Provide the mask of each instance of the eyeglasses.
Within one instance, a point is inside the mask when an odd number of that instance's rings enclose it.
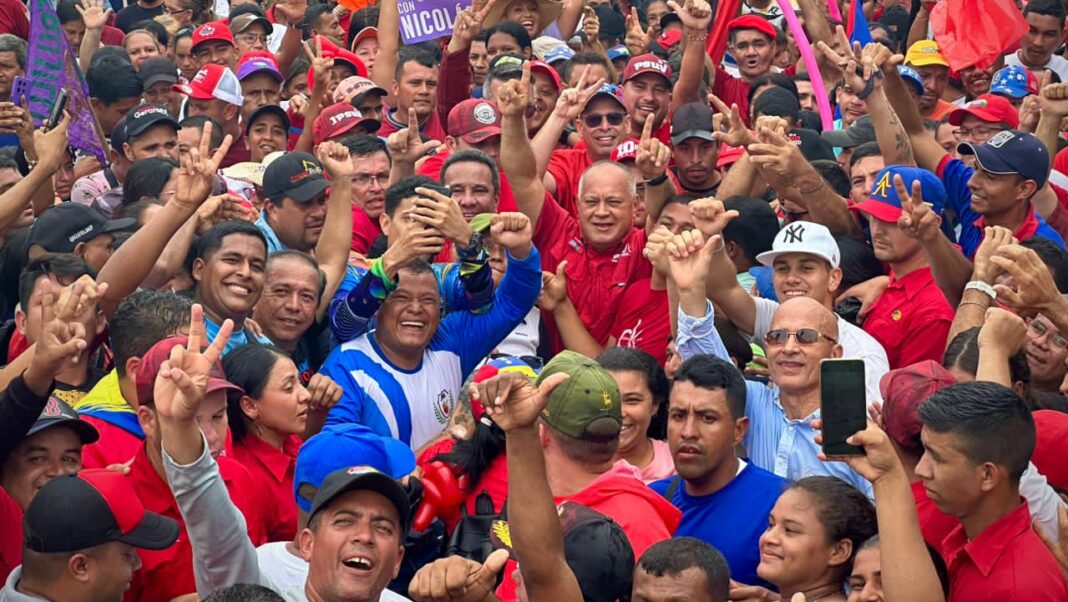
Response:
[[[364,187],[377,183],[382,186],[387,185],[389,178],[389,173],[381,173],[379,174],[355,174],[353,177],[353,181],[357,186]]]
[[[612,112],[604,114],[587,114],[582,116],[584,124],[589,128],[595,128],[601,126],[604,121],[607,121],[610,126],[618,126],[622,124],[625,117],[625,113],[619,112]]]
[[[248,32],[246,33],[242,33],[235,36],[236,39],[246,44],[253,44],[259,42],[266,43],[268,38],[267,34],[261,34]]]
[[[821,337],[833,343],[837,343],[836,339],[826,335],[815,329],[807,328],[802,328],[795,331],[790,331],[783,329],[777,329],[768,331],[765,335],[764,339],[766,344],[770,346],[782,346],[786,344],[791,336],[794,336],[799,344],[804,345],[813,345],[819,341]]]
[[[987,140],[997,133],[1003,130],[998,129],[969,129],[961,128],[956,133],[957,140]]]
[[[1055,347],[1062,348],[1068,347],[1068,338],[1058,333],[1052,333],[1050,329],[1043,323],[1036,319],[1032,319],[1028,325],[1030,331],[1036,338],[1040,338],[1048,334],[1051,335],[1049,340]]]

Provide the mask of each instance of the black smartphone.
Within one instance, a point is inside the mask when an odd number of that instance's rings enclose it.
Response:
[[[821,417],[823,424],[823,451],[827,457],[864,455],[863,448],[845,443],[847,438],[866,428],[867,414],[864,361],[859,359],[823,359],[820,366],[821,376]]]
[[[47,124],[48,129],[53,129],[58,123],[62,119],[63,113],[66,107],[68,99],[68,94],[65,88],[60,90],[52,107],[50,112]]]

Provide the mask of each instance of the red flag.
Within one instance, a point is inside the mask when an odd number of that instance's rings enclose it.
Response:
[[[713,27],[707,41],[706,49],[714,64],[718,65],[722,60],[725,53],[727,40],[727,25],[739,12],[741,0],[721,0],[717,8],[716,14],[713,20]]]
[[[930,19],[935,39],[953,71],[957,72],[974,65],[981,69],[989,67],[1008,49],[1013,46],[1028,29],[1028,25],[1013,0],[945,0],[934,5]]]

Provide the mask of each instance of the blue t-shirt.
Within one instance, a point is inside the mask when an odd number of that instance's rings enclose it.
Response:
[[[682,511],[682,520],[673,536],[687,536],[699,539],[713,546],[722,553],[730,566],[731,578],[740,583],[774,589],[772,585],[757,577],[756,568],[760,561],[759,539],[767,528],[770,511],[787,484],[785,479],[749,463],[722,489],[710,495],[695,497],[686,493],[684,483],[680,481],[670,501]],[[648,485],[654,490],[664,496],[676,477],[670,477]]]

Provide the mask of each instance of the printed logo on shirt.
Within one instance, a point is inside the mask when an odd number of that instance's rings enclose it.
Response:
[[[447,390],[442,390],[437,397],[434,404],[434,408],[435,418],[443,425],[447,423],[448,419],[452,412],[454,407],[454,401],[451,393]]]
[[[618,347],[627,348],[636,348],[641,340],[643,332],[642,329],[642,321],[640,318],[632,328],[625,329],[621,332],[616,344]]]
[[[894,310],[891,315],[892,320],[895,321],[899,321],[902,317],[902,312],[899,310]]]

